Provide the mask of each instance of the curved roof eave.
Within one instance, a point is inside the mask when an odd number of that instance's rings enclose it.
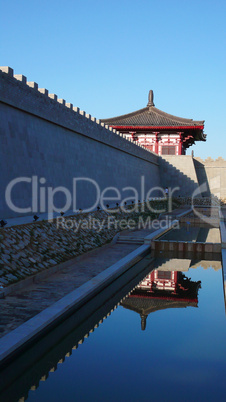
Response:
[[[180,125],[197,126],[203,126],[205,121],[198,121],[191,119],[183,118],[169,114],[158,109],[154,106],[146,107],[138,110],[131,113],[111,118],[107,119],[101,119],[101,123],[102,122],[109,125],[117,125],[124,126],[132,125],[142,126],[146,125],[151,126],[170,126],[170,122],[175,123],[171,125],[174,126]],[[142,124],[140,123],[142,119]],[[153,124],[151,123],[153,119]],[[158,124],[155,122],[158,121]]]

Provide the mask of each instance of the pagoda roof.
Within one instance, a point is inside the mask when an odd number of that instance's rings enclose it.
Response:
[[[185,308],[190,306],[193,307],[197,307],[198,303],[197,299],[180,299],[167,297],[163,298],[151,297],[142,297],[140,294],[140,297],[131,296],[124,300],[121,304],[124,308],[126,308],[143,315],[149,315],[149,314],[160,310],[164,310],[170,308]]]
[[[153,99],[153,91],[149,91],[149,101],[147,107],[138,110],[131,113],[107,119],[102,119],[101,121],[110,126],[117,126],[138,127],[169,128],[192,128],[203,129],[204,125],[204,121],[198,121],[191,119],[183,118],[172,115],[162,111],[154,106]]]
[[[148,295],[148,292],[144,292],[143,294],[136,294],[136,289],[135,292],[125,299],[120,305],[125,308],[135,312],[139,314],[141,318],[141,329],[145,331],[146,325],[146,321],[149,314],[160,310],[164,310],[170,308],[181,308],[194,307],[198,307],[198,302],[197,298],[186,299],[184,298],[179,298],[175,295],[161,296],[160,295],[157,297]]]
[[[184,276],[184,274],[180,273],[180,278],[178,284],[177,294],[167,292],[166,290],[155,290],[151,292],[147,290],[144,290],[136,288],[129,297],[124,300],[121,304],[123,307],[128,308],[137,312],[140,314],[147,315],[155,311],[164,309],[169,308],[174,308],[192,306],[197,307],[198,301],[197,297],[199,288],[201,287],[200,281],[192,281]],[[183,288],[186,284],[186,289]]]

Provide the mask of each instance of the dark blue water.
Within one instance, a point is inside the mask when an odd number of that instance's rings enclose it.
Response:
[[[169,308],[152,312],[148,315],[146,329],[142,332],[140,315],[136,312],[132,311],[120,306],[92,333],[78,349],[74,350],[71,356],[66,358],[63,364],[58,364],[56,371],[51,373],[46,381],[39,383],[39,387],[34,391],[29,391],[28,401],[116,401],[225,401],[226,389],[225,367],[226,355],[225,341],[226,337],[225,310],[221,269],[216,270],[212,268],[204,269],[200,267],[183,273],[193,281],[201,281],[201,288],[198,292],[198,307],[193,307],[194,303],[182,308]]]

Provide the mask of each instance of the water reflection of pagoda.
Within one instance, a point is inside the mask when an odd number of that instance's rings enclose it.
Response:
[[[146,327],[146,320],[149,314],[156,311],[171,308],[185,308],[189,306],[198,307],[198,291],[201,286],[201,282],[199,281],[195,282],[185,276],[182,272],[174,271],[165,271],[155,270],[145,277],[145,278],[136,288],[129,297],[124,300],[121,304],[123,307],[137,312],[141,317],[141,327],[144,331]]]

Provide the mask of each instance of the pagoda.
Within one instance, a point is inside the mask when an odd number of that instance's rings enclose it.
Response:
[[[156,108],[153,101],[153,91],[150,89],[149,94],[147,107],[133,112],[131,113],[108,119],[102,119],[101,122],[121,132],[128,139],[140,144],[159,155],[186,155],[186,149],[195,143],[195,141],[206,141],[206,134],[203,133],[204,127],[204,121],[197,121],[190,119],[181,118],[164,112]]]
[[[198,291],[201,287],[201,281],[191,281],[191,279],[186,277],[182,272],[174,271],[165,271],[155,270],[150,272],[128,297],[121,303],[121,306],[140,314],[141,320],[141,329],[145,331],[146,325],[146,321],[149,314],[160,310],[164,310],[170,308],[177,308],[198,307]]]

